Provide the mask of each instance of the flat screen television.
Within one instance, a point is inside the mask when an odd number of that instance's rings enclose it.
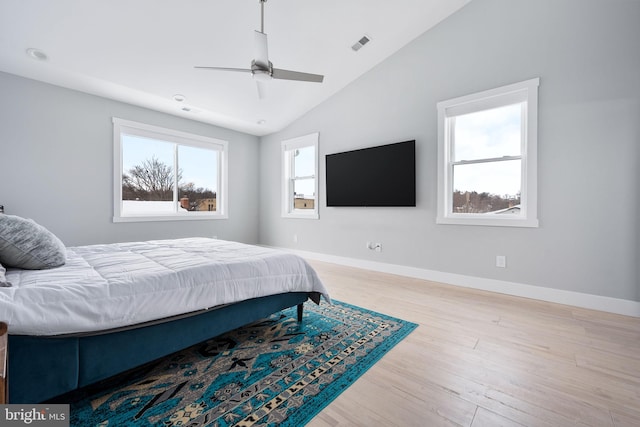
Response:
[[[326,155],[326,205],[331,207],[350,206],[385,207],[416,206],[415,151],[415,140],[408,141],[331,154]]]

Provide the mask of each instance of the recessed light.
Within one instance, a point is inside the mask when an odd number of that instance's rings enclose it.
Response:
[[[48,57],[45,52],[39,49],[35,48],[29,48],[25,50],[27,54],[34,59],[42,61],[44,61],[48,59]]]
[[[185,107],[180,108],[183,110],[181,111],[190,112],[192,111],[191,108],[185,106]]]
[[[187,98],[183,95],[179,94],[175,94],[173,97],[174,100],[178,102],[184,102],[186,99]]]

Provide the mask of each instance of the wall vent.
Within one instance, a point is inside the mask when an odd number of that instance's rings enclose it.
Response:
[[[359,50],[371,40],[370,36],[364,35],[360,40],[351,47],[352,49],[353,50],[357,52]]]

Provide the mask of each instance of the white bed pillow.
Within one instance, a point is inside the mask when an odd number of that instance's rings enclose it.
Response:
[[[6,280],[6,278],[5,274],[6,270],[4,266],[0,263],[0,287],[10,287],[12,286],[11,283]]]
[[[58,267],[66,263],[66,249],[63,243],[52,233],[44,227],[31,220],[16,216],[1,214],[0,219],[0,262],[8,267],[37,270]]]

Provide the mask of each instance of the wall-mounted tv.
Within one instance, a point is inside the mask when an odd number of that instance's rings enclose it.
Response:
[[[326,205],[331,207],[346,206],[390,207],[394,206],[416,206],[415,151],[415,140],[326,155]]]

